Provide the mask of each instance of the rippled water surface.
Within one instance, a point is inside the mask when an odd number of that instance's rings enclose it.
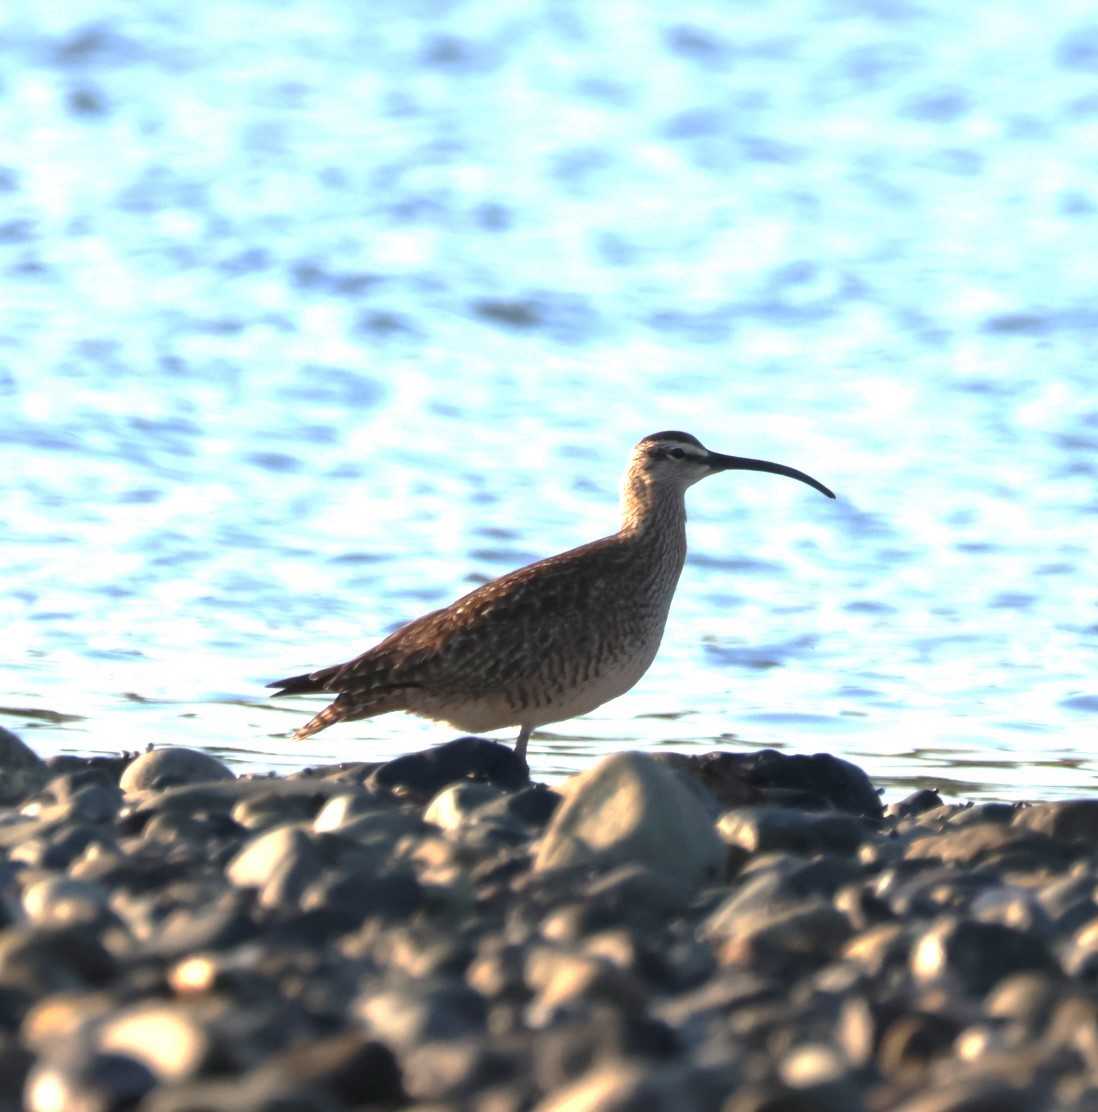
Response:
[[[0,425],[1,616],[8,646],[0,720],[42,753],[108,751],[154,743],[200,744],[252,769],[396,754],[453,734],[403,714],[335,727],[301,746],[287,739],[314,704],[266,701],[266,681],[352,656],[401,623],[501,572],[615,529],[619,481],[631,443],[658,428],[686,428],[716,450],[774,459],[809,471],[839,492],[835,504],[799,484],[760,474],[719,475],[691,491],[691,551],[658,663],[630,695],[534,738],[534,773],[558,777],[617,747],[779,747],[788,752],[829,751],[861,763],[892,797],[921,784],[972,797],[1057,797],[1098,787],[1098,360],[1098,19],[1091,4],[1004,2],[552,3],[300,0],[175,4],[59,1],[0,15]]]

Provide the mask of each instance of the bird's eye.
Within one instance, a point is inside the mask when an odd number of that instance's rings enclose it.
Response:
[[[673,448],[668,451],[669,457],[680,460],[684,458],[686,454],[684,450],[680,448]]]

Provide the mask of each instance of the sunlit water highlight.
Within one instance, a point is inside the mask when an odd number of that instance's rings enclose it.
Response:
[[[716,450],[774,459],[807,470],[838,491],[837,504],[779,477],[717,476],[690,492],[691,553],[658,663],[630,695],[534,738],[534,774],[557,778],[618,747],[778,747],[788,752],[830,751],[862,764],[890,796],[927,784],[969,797],[1049,798],[1093,791],[1098,714],[1098,426],[1094,246],[1098,237],[1098,25],[1083,5],[885,5],[587,5],[258,3],[94,5],[72,1],[4,18],[0,221],[3,578],[0,612],[10,649],[0,721],[45,754],[190,743],[256,769],[400,754],[452,734],[403,715],[334,728],[300,747],[287,738],[309,709],[302,701],[266,702],[264,682],[355,654],[400,623],[508,569],[615,529],[619,478],[632,442],[660,428],[686,428]]]

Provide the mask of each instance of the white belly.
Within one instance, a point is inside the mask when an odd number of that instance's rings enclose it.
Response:
[[[480,697],[460,697],[422,696],[412,713],[446,723],[460,730],[476,733],[511,727],[529,726],[534,728],[584,715],[631,689],[649,669],[658,648],[658,641],[648,652],[621,662],[614,662],[598,674],[581,683],[566,685],[563,692],[549,691],[533,694],[521,700],[499,695]]]

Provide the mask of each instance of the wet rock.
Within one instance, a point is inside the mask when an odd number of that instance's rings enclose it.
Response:
[[[234,774],[223,762],[205,752],[179,747],[169,747],[147,751],[136,758],[127,766],[120,779],[120,787],[126,794],[154,789],[158,790],[177,785],[234,779]]]
[[[913,841],[907,846],[905,855],[908,860],[932,859],[953,863],[994,865],[1000,868],[1036,868],[1052,865],[1063,866],[1074,856],[1075,852],[1069,843],[1019,826],[985,822],[949,832],[924,836]]]
[[[40,790],[50,777],[50,769],[40,758],[13,733],[0,726],[0,805],[10,805],[15,804]]]
[[[123,772],[138,754],[122,753],[117,755],[101,754],[86,756],[79,756],[68,754],[57,754],[47,759],[46,763],[50,770],[51,776],[67,773],[95,770],[103,774],[107,782],[117,787]]]
[[[511,746],[475,737],[463,737],[422,752],[399,757],[382,765],[371,775],[369,783],[372,788],[423,801],[428,800],[449,784],[468,780],[488,783],[506,791],[514,791],[529,785],[529,772],[525,762],[517,758]]]
[[[113,820],[121,802],[121,793],[118,787],[110,782],[105,774],[96,768],[54,776],[37,796],[23,805],[21,813],[37,818],[45,824],[78,823],[102,824]]]
[[[1098,1064],[1098,873],[1087,832],[1088,809],[942,804],[932,794],[910,799],[882,819],[841,809],[826,765],[775,759],[703,762],[704,775],[745,798],[724,814],[707,789],[651,758],[621,753],[556,791],[526,784],[510,789],[477,766],[511,750],[473,740],[443,761],[412,761],[417,787],[389,765],[347,765],[295,776],[186,783],[121,795],[107,766],[67,762],[37,791],[0,814],[0,1112],[27,1094],[142,1112],[343,1112],[351,1106],[494,1112],[591,1107],[749,1112],[876,1112],[916,1101],[957,1110],[1005,1099],[1074,1112],[1087,1109]],[[567,862],[543,867],[545,853],[561,853]]]
[[[1014,812],[1013,823],[1015,827],[1058,838],[1086,840],[1091,843],[1098,837],[1098,800],[1084,800],[1056,801],[1032,805]]]
[[[722,751],[696,756],[667,755],[666,759],[676,768],[693,776],[726,808],[755,804],[789,804],[803,808],[826,810],[832,809],[873,818],[880,817],[883,809],[878,795],[865,773],[855,765],[827,754],[805,755],[787,755],[769,749],[741,755]]]
[[[901,800],[884,807],[883,817],[887,818],[906,818],[943,806],[943,801],[937,792],[929,789],[921,789]]]
[[[731,845],[738,846],[750,853],[781,851],[806,854],[824,852],[854,854],[868,833],[857,818],[841,814],[802,812],[776,807],[750,807],[727,812],[718,821],[717,828],[722,838]]]
[[[727,853],[709,814],[699,808],[694,793],[684,786],[677,775],[645,754],[619,753],[607,758],[565,785],[565,799],[546,831],[535,861],[535,871],[581,865],[613,866],[635,862],[695,885],[723,877]]]
[[[424,903],[427,893],[411,869],[395,869],[383,872],[327,870],[303,890],[299,903],[303,910],[325,909],[339,917],[348,930],[371,917],[379,917],[388,921],[399,922],[408,918]]]

